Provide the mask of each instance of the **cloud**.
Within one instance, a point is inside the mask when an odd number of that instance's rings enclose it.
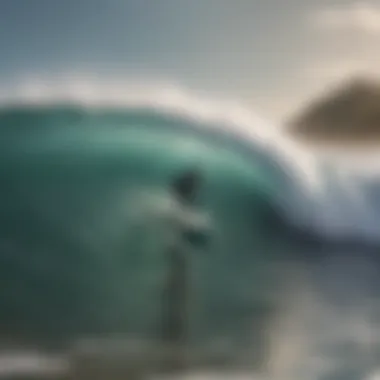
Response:
[[[343,6],[332,6],[314,11],[311,15],[311,21],[313,25],[322,30],[350,31],[358,33],[358,32],[380,37],[380,4],[377,4],[369,2],[352,2],[351,4]]]

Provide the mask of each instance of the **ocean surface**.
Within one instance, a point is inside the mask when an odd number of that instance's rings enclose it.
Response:
[[[189,268],[186,344],[193,350],[233,370],[230,378],[253,378],[272,380],[374,380],[380,359],[379,320],[380,173],[375,156],[311,152],[289,140],[282,130],[240,108],[179,98],[156,96],[153,100],[114,102],[84,102],[74,99],[4,101],[0,113],[0,331],[2,351],[23,346],[52,352],[84,339],[132,339],[155,343],[160,340],[165,279],[170,269],[167,254],[169,243],[178,238],[179,226],[196,226],[207,235],[207,245],[183,241]],[[198,196],[189,211],[173,200],[171,183],[188,170],[195,170],[202,179]],[[191,379],[211,378],[194,367]]]

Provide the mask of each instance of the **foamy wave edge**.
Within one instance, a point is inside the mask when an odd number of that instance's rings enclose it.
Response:
[[[10,85],[2,85],[0,91],[0,106],[5,107],[17,105],[36,106],[46,106],[60,104],[73,104],[87,108],[105,107],[110,108],[149,108],[166,113],[177,114],[204,122],[210,122],[230,125],[235,127],[235,132],[249,134],[256,140],[257,138],[266,140],[281,139],[287,140],[277,125],[261,118],[248,107],[240,102],[222,96],[212,97],[200,92],[191,90],[182,85],[174,84],[169,82],[151,81],[144,82],[140,81],[120,78],[103,80],[94,76],[84,75],[62,75],[52,78],[36,77],[16,81]]]
[[[358,238],[380,241],[380,232],[376,226],[380,218],[380,209],[374,209],[366,198],[366,190],[379,181],[380,165],[372,165],[373,170],[367,170],[363,175],[362,170],[366,165],[359,165],[359,170],[331,165],[331,161],[322,159],[288,137],[281,126],[261,118],[249,108],[236,101],[224,97],[215,98],[189,90],[182,86],[166,82],[154,81],[144,82],[120,78],[102,80],[94,76],[84,75],[61,75],[54,78],[35,77],[18,81],[0,90],[0,107],[19,106],[38,107],[68,104],[90,109],[98,107],[132,109],[146,108],[164,114],[178,116],[197,122],[216,133],[228,133],[252,147],[253,152],[259,148],[267,152],[268,158],[277,161],[286,183],[284,189],[278,189],[279,200],[291,222],[302,227],[306,225],[321,235],[330,237],[351,235]]]

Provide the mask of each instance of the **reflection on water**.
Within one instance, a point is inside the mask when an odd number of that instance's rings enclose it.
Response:
[[[151,342],[126,339],[119,337],[84,339],[69,347],[57,357],[48,358],[16,354],[3,351],[0,357],[0,376],[9,378],[12,371],[19,372],[43,370],[50,377],[55,370],[59,373],[54,378],[63,378],[60,372],[71,373],[69,378],[117,379],[125,377],[127,373],[137,379],[235,379],[256,378],[260,380],[376,380],[380,355],[380,310],[378,301],[380,288],[379,265],[376,250],[342,251],[331,245],[331,252],[308,260],[282,264],[286,286],[276,289],[280,296],[271,317],[261,326],[254,323],[255,316],[252,312],[251,324],[244,327],[245,334],[249,335],[249,345],[239,351],[234,341],[221,339],[203,347],[188,348],[186,352],[187,366],[182,372],[171,375],[158,375],[163,357],[174,354],[165,351],[164,347]],[[262,362],[254,365],[255,350],[262,350]],[[261,329],[267,340],[257,341],[257,329]]]

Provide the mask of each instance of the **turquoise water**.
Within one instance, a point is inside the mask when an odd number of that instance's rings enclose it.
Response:
[[[171,202],[169,183],[186,170],[197,169],[204,180],[194,209],[207,219],[210,226],[211,244],[205,248],[189,248],[192,272],[190,299],[190,340],[226,339],[246,345],[255,318],[261,321],[272,306],[268,294],[275,283],[267,269],[274,256],[277,238],[268,239],[272,226],[268,223],[275,186],[270,173],[247,156],[246,149],[227,137],[200,129],[198,122],[145,110],[87,110],[71,107],[5,109],[0,116],[0,180],[1,266],[2,289],[0,296],[2,333],[15,339],[48,340],[94,334],[124,334],[155,339],[159,331],[163,284],[168,268],[165,256],[171,227],[165,223],[166,215],[179,213]]]
[[[378,245],[373,245],[364,234],[356,241],[349,233],[367,230],[378,236],[370,217],[377,203],[365,204],[377,200],[376,188],[364,181],[360,182],[363,204],[356,205],[347,187],[336,187],[335,176],[328,173],[326,192],[308,193],[276,154],[251,140],[238,139],[226,128],[183,115],[146,108],[104,109],[67,106],[55,107],[4,108],[0,113],[0,333],[2,345],[58,346],[85,338],[114,339],[143,339],[154,343],[161,338],[164,321],[165,285],[170,269],[168,258],[169,246],[178,241],[181,228],[195,228],[208,238],[206,245],[181,241],[190,273],[187,297],[187,344],[199,352],[218,352],[221,358],[236,358],[258,370],[261,377],[270,380],[372,379],[378,365],[379,341],[375,334],[379,325],[379,272]],[[202,178],[198,196],[190,207],[178,202],[172,191],[173,182],[189,170],[196,170]],[[304,221],[308,235],[288,223],[293,210],[300,226]],[[328,239],[340,230],[339,240]]]

